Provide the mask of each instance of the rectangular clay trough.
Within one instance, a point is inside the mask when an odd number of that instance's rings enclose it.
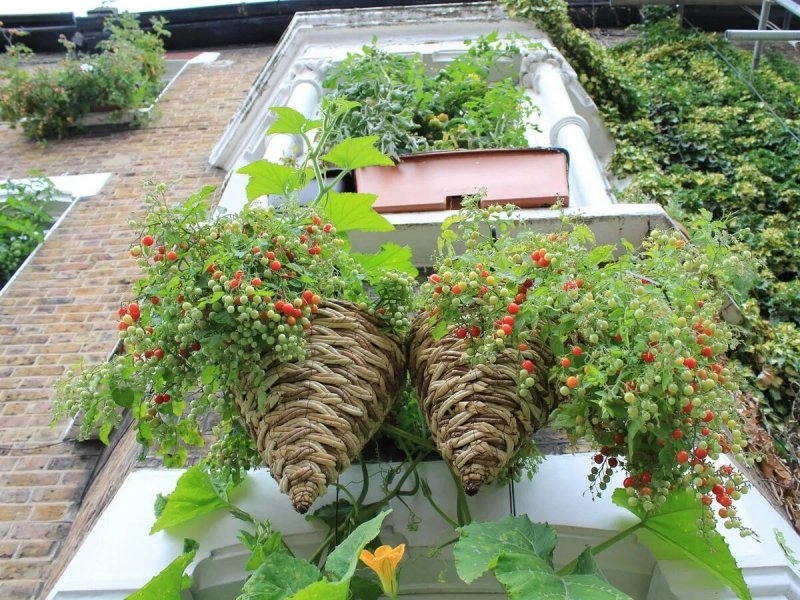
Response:
[[[462,197],[486,189],[487,195],[481,205],[513,203],[521,208],[551,207],[559,201],[568,207],[568,157],[565,150],[557,148],[525,148],[527,149],[473,150],[431,152],[402,156],[396,167],[370,167],[357,170],[355,174],[356,191],[378,194],[378,199],[373,206],[380,213],[412,212],[459,209]]]

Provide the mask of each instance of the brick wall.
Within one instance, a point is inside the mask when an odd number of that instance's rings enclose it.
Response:
[[[97,442],[62,441],[65,425],[49,426],[53,382],[81,357],[90,363],[104,361],[118,339],[113,311],[128,298],[136,268],[128,253],[131,236],[126,221],[142,212],[142,184],[144,180],[169,181],[180,179],[170,194],[180,200],[207,184],[219,185],[225,173],[209,167],[206,159],[270,53],[271,47],[224,49],[219,60],[209,65],[189,65],[159,105],[159,117],[138,130],[110,129],[92,131],[42,147],[25,139],[20,132],[0,126],[0,177],[25,177],[32,168],[50,176],[110,172],[111,178],[98,196],[80,202],[0,299],[0,598],[7,600],[37,598],[44,593],[44,582],[61,568],[104,503],[102,491],[85,489],[104,448]],[[130,468],[130,439],[122,461],[115,457],[104,470],[118,474]],[[102,473],[94,473],[94,481],[103,480]]]

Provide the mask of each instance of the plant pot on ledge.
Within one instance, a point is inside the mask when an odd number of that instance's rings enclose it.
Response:
[[[522,208],[540,208],[552,206],[559,202],[568,207],[568,154],[562,148],[526,148],[522,149],[491,149],[431,152],[402,156],[395,167],[370,167],[357,170],[355,174],[356,191],[378,194],[378,199],[373,207],[379,212],[388,213],[459,209],[463,197],[484,188],[487,194],[481,201],[481,206],[512,203]]]

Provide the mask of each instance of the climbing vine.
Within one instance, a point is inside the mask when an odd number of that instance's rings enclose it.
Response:
[[[589,35],[572,24],[568,14],[568,4],[563,0],[501,0],[503,5],[510,15],[531,19],[547,34],[577,73],[583,86],[596,103],[607,113],[616,115],[620,118],[631,118],[639,113],[641,103],[636,88],[616,61],[610,58],[604,48],[595,43]]]
[[[767,267],[759,271],[754,292],[759,302],[748,309],[749,341],[740,349],[739,358],[752,368],[777,434],[785,435],[785,421],[799,398],[800,380],[796,367],[800,361],[800,281],[797,273],[800,262],[800,133],[800,69],[778,53],[770,53],[748,82],[750,54],[734,47],[720,37],[683,27],[662,10],[659,18],[646,21],[638,38],[613,48],[610,53],[634,83],[645,104],[640,117],[626,120],[613,111],[605,111],[606,121],[618,143],[610,168],[619,179],[630,183],[617,197],[624,202],[659,202],[680,218],[688,219],[706,209],[746,242],[741,251],[745,258],[763,260]]]

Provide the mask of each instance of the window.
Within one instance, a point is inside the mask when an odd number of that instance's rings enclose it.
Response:
[[[43,244],[72,208],[76,202],[97,194],[110,176],[109,172],[97,174],[63,176],[49,178],[55,188],[52,201],[48,204],[47,209],[52,220],[49,226],[44,232]],[[0,289],[0,295],[12,284],[17,272],[21,272],[38,250],[38,245],[20,265]],[[15,179],[12,183],[36,190],[37,186],[46,187],[42,178]],[[0,203],[5,202],[8,197],[7,190],[0,189]]]

